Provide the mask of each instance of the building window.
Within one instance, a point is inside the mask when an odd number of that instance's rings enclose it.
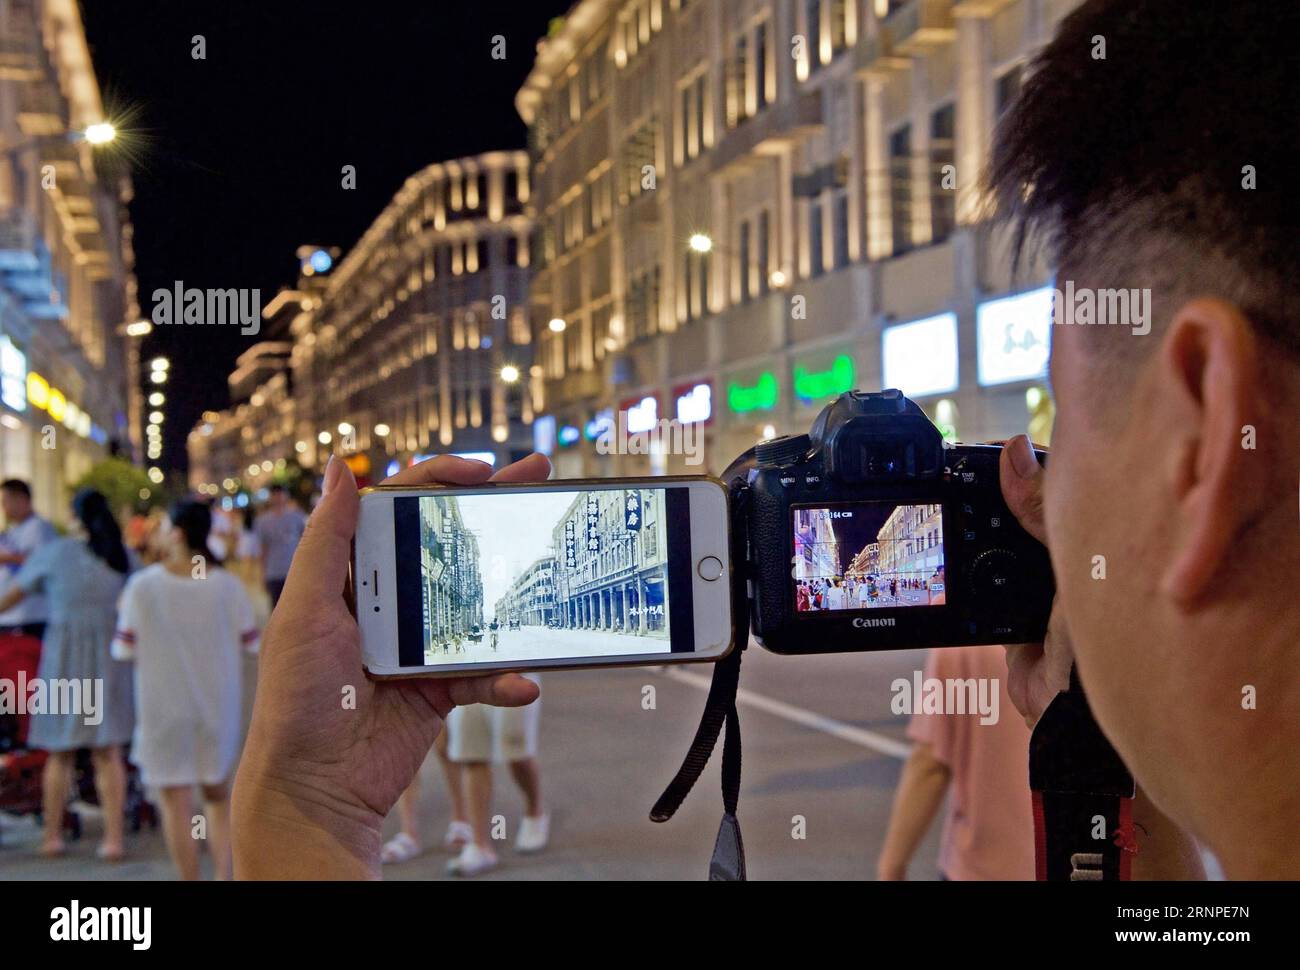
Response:
[[[810,74],[817,72],[822,67],[821,48],[821,11],[822,5],[821,0],[807,0],[806,5],[807,53]]]
[[[728,128],[733,128],[750,116],[748,92],[749,47],[748,38],[744,33],[736,38],[733,55],[726,65],[724,81]]]
[[[739,225],[739,243],[738,247],[739,267],[740,298],[742,302],[748,302],[754,294],[752,283],[751,223],[746,219]]]
[[[955,159],[955,110],[951,103],[933,112],[931,118],[930,149],[931,215],[931,242],[939,242],[950,236],[955,224],[955,210],[956,196],[955,185],[951,188],[945,187],[945,181],[952,185]]]
[[[688,250],[685,254],[683,284],[685,290],[686,320],[691,321],[706,315],[708,311],[708,297],[710,254],[703,254]]]
[[[768,211],[764,210],[759,216],[758,225],[757,254],[757,284],[758,292],[765,295],[769,289],[770,225],[770,216]]]
[[[847,192],[842,190],[835,193],[832,198],[833,223],[832,228],[834,269],[841,269],[849,264],[849,206]]]
[[[706,148],[705,135],[705,94],[706,74],[701,74],[686,84],[681,91],[681,130],[682,156],[683,160],[689,160],[698,156]]]
[[[999,120],[1020,94],[1023,77],[1023,68],[1022,64],[1016,64],[997,77],[995,84],[995,119]]]
[[[769,103],[768,76],[769,68],[768,39],[768,26],[766,22],[758,25],[756,29],[754,50],[755,64],[756,103],[759,111]]]
[[[824,272],[823,249],[823,215],[820,197],[811,200],[809,211],[809,235],[810,277],[818,277]]]
[[[893,250],[896,255],[911,248],[911,148],[910,125],[904,125],[890,136],[890,191]]]

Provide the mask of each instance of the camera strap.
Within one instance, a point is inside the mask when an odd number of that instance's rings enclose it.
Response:
[[[749,637],[747,598],[746,552],[747,534],[743,524],[748,489],[742,478],[731,480],[730,491],[733,527],[731,540],[733,625],[733,650],[715,666],[703,715],[685,759],[674,777],[651,809],[650,820],[664,823],[673,816],[695,784],[710,759],[720,733],[725,724],[721,778],[724,811],[709,867],[709,881],[744,881],[746,877],[744,849],[737,813],[741,774],[741,737],[736,702],[741,659]]]
[[[1031,734],[1029,772],[1032,792],[1037,880],[1042,881],[1128,881],[1132,857],[1137,852],[1131,809],[1135,786],[1132,776],[1095,721],[1076,671],[1072,668],[1069,689],[1059,693],[1043,713]]]

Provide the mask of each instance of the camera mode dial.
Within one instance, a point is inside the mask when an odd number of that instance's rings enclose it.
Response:
[[[759,465],[777,467],[793,464],[805,457],[811,445],[811,440],[808,434],[780,436],[758,443],[755,448],[755,458]]]

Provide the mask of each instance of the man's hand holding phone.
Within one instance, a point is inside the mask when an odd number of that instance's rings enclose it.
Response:
[[[254,715],[235,784],[233,838],[237,878],[379,878],[382,821],[417,772],[449,712],[456,705],[478,703],[522,707],[537,698],[537,685],[515,674],[374,683],[363,674],[358,627],[343,598],[360,504],[355,480],[343,460],[332,457],[326,469],[323,494],[296,553],[282,596],[264,635]],[[404,470],[383,484],[416,486],[545,481],[550,472],[549,460],[536,453],[493,474],[486,463],[442,455]]]

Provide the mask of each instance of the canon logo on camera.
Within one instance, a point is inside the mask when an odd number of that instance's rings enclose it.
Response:
[[[896,622],[894,618],[867,618],[859,617],[852,620],[852,627],[858,628],[891,627],[895,626]]]

